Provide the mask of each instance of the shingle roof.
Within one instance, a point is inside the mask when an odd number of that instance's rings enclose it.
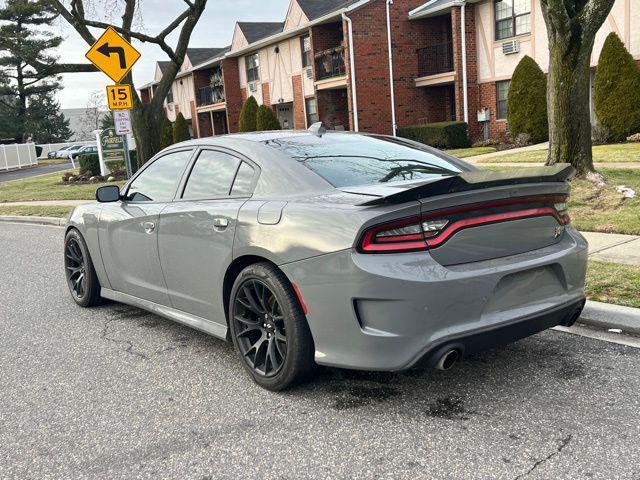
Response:
[[[164,74],[165,71],[171,62],[169,61],[158,61],[157,63],[160,70],[160,72]]]
[[[314,20],[330,13],[358,2],[360,0],[298,0],[298,4],[310,21]]]
[[[284,22],[238,22],[238,26],[244,35],[248,43],[253,43],[282,31],[284,26]]]
[[[219,55],[225,51],[227,47],[222,48],[187,48],[187,55],[194,66],[202,63],[210,59]]]

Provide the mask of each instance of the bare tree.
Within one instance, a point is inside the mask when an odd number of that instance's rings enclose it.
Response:
[[[83,117],[82,126],[80,132],[77,132],[78,136],[81,140],[92,139],[96,136],[92,133],[101,127],[102,123],[102,120],[106,113],[106,101],[104,92],[100,90],[95,90],[90,94]]]
[[[140,0],[124,0],[124,10],[121,17],[121,25],[119,26],[87,18],[85,0],[45,0],[72,26],[89,46],[97,41],[89,28],[106,28],[111,26],[129,41],[133,39],[157,45],[166,53],[170,62],[155,90],[154,96],[149,104],[143,105],[134,89],[134,107],[131,113],[132,123],[136,144],[138,163],[142,164],[160,150],[161,127],[164,114],[164,101],[183,62],[191,35],[207,4],[207,0],[181,0],[186,4],[186,8],[162,30],[154,36],[135,30],[132,25],[140,6]],[[171,47],[167,42],[167,37],[175,31],[179,31],[176,47]],[[83,71],[88,65],[72,65],[66,64],[66,72]],[[131,72],[123,79],[124,83],[133,84]]]
[[[570,163],[575,167],[579,175],[583,175],[594,170],[592,152],[589,100],[589,74],[590,60],[596,33],[605,21],[613,6],[615,0],[541,0],[542,13],[547,27],[550,58],[547,90],[550,145],[547,164]]]

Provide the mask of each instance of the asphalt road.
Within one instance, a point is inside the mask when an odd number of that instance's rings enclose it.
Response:
[[[71,169],[71,163],[60,164],[44,165],[38,167],[28,168],[6,172],[0,172],[0,183],[13,180],[28,178],[40,175],[64,171]]]
[[[315,382],[279,395],[257,388],[243,372],[230,345],[133,308],[112,304],[93,310],[81,310],[69,299],[63,279],[61,246],[62,228],[0,224],[0,478],[194,479],[243,478],[322,479],[326,478],[561,479],[640,479],[640,350],[553,331],[472,358],[449,372],[417,372],[402,374],[371,374],[325,369]]]

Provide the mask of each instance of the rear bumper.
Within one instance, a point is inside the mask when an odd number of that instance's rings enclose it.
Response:
[[[560,242],[542,249],[508,257],[443,268],[428,252],[381,255],[367,255],[348,250],[280,266],[288,277],[298,285],[308,309],[307,316],[316,347],[315,359],[319,364],[364,370],[397,371],[430,362],[435,352],[455,342],[465,354],[511,342],[557,325],[570,322],[572,314],[584,304],[584,283],[587,261],[587,243],[576,230],[569,226]]]
[[[503,346],[559,325],[568,327],[573,325],[579,317],[587,301],[581,300],[531,316],[476,332],[469,332],[461,336],[444,339],[436,345],[429,346],[428,350],[421,355],[412,366],[416,368],[434,368],[442,356],[450,350],[456,350],[462,358],[489,349]]]

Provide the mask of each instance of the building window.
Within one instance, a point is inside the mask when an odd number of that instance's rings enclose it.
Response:
[[[173,104],[174,102],[173,92],[171,88],[167,94],[166,98],[167,104]]]
[[[311,40],[309,35],[301,37],[300,42],[301,40],[302,62],[302,67],[304,68],[312,66],[312,55]]]
[[[317,106],[317,100],[314,98],[308,98],[305,102],[306,104],[307,126],[310,126],[315,123],[319,122],[319,116]]]
[[[246,69],[247,81],[248,83],[259,81],[260,77],[259,70],[259,53],[255,53],[246,57],[245,56]]]
[[[496,108],[496,119],[506,119],[508,110],[508,94],[510,83],[510,79],[509,80],[496,82],[496,99],[497,103]]]
[[[500,40],[519,35],[530,33],[531,29],[531,4],[530,0],[495,0],[495,24],[496,40]]]

